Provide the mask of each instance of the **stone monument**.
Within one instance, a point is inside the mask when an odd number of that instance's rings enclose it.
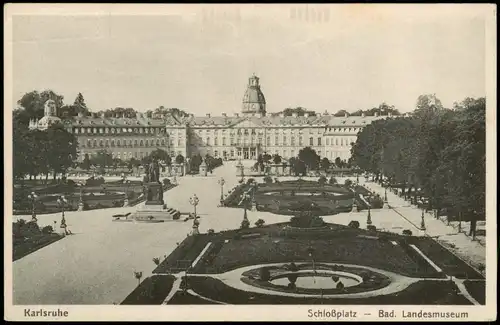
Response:
[[[207,176],[207,169],[206,158],[203,158],[202,162],[199,167],[199,174],[202,176]]]
[[[146,199],[145,205],[140,207],[136,212],[126,217],[126,220],[115,218],[116,221],[123,221],[156,222],[162,222],[176,220],[180,219],[180,212],[171,208],[167,208],[163,194],[163,187],[160,181],[160,167],[158,162],[155,158],[146,169],[145,183],[143,188]]]

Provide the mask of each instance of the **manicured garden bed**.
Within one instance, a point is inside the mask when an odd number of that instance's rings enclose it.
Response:
[[[154,275],[148,278],[147,278],[125,298],[121,305],[160,305],[166,299],[172,288],[174,282],[176,278],[171,275]]]
[[[486,304],[486,283],[485,281],[471,280],[466,280],[465,279],[464,284],[467,290],[474,299],[481,304],[484,305]]]
[[[187,305],[185,304],[194,305],[217,305],[217,303],[199,297],[194,295],[189,294],[188,292],[178,291],[177,291],[170,300],[169,299],[168,305]]]
[[[458,289],[454,283],[449,281],[436,281],[428,280],[416,282],[401,292],[373,297],[361,298],[336,298],[292,297],[264,294],[244,291],[228,286],[219,280],[208,277],[190,277],[188,281],[192,290],[202,296],[221,302],[232,304],[283,304],[290,305],[295,304],[356,305],[472,305],[467,299],[458,293]],[[191,304],[189,297],[185,297],[184,304]]]
[[[26,223],[24,220],[20,220],[12,224],[13,261],[17,260],[42,248],[65,237],[55,232],[51,225],[40,228],[38,224],[32,221]]]
[[[431,238],[424,237],[414,239],[418,248],[447,274],[462,279],[484,279],[484,276],[479,273],[459,258],[437,243]]]
[[[16,243],[13,246],[13,262],[40,249],[53,243],[65,237],[56,233],[51,234],[42,234],[26,238],[26,240],[22,242]]]

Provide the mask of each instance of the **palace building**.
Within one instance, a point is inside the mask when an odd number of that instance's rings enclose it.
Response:
[[[312,148],[322,157],[326,157],[333,162],[337,157],[346,161],[350,156],[351,144],[356,141],[357,133],[373,121],[387,116],[334,116],[326,112],[321,115],[287,116],[283,114],[266,114],[266,98],[261,89],[259,78],[254,75],[249,78],[247,88],[243,96],[241,114],[213,116],[209,114],[205,116],[191,116],[157,115],[149,118],[139,112],[136,118],[127,118],[119,116],[107,117],[95,114],[61,120],[56,117],[54,106],[46,107],[44,117],[38,121],[30,121],[30,128],[47,129],[47,124],[62,123],[68,131],[76,135],[79,143],[80,161],[87,154],[91,155],[103,149],[107,150],[115,157],[126,160],[133,157],[139,159],[148,155],[157,148],[164,150],[174,157],[180,154],[188,158],[198,154],[231,159],[256,160],[259,154],[267,153],[271,155],[277,154],[286,159],[297,156],[300,149],[308,146]]]

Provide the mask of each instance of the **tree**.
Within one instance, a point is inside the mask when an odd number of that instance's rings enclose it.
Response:
[[[273,157],[273,163],[276,164],[280,164],[282,160],[281,156],[280,156],[277,154],[276,153]]]
[[[279,113],[275,113],[275,115],[278,115],[283,112],[284,116],[292,116],[293,114],[297,114],[297,116],[304,116],[306,113],[310,115],[308,116],[315,116],[318,114],[314,111],[305,109],[306,108],[300,107],[298,107],[294,108],[287,108],[283,110],[283,111]]]
[[[321,163],[321,167],[326,173],[330,167],[330,162],[328,158],[327,157],[323,157],[325,158],[322,158]]]
[[[65,174],[68,168],[72,167],[77,158],[77,141],[75,135],[66,131],[61,125],[53,125],[47,130],[50,153],[48,157],[49,166],[53,172],[54,179],[56,179],[56,175],[59,173]]]
[[[176,156],[175,160],[176,164],[183,164],[185,160],[184,157],[185,156],[183,156],[180,154]]]
[[[103,172],[105,168],[105,167],[111,165],[113,160],[111,153],[104,149],[100,149],[91,159],[91,162],[93,165],[100,166],[102,170]]]
[[[349,115],[349,113],[345,110],[340,110],[333,115],[336,117],[344,117],[345,115]]]
[[[89,154],[87,153],[85,153],[83,162],[82,163],[82,168],[86,170],[90,170],[91,163],[90,162]]]
[[[74,105],[77,107],[87,110],[87,108],[83,95],[80,93],[79,92],[76,98],[75,97]]]
[[[342,166],[342,161],[340,157],[336,157],[334,162],[337,167],[341,168]]]
[[[44,115],[44,110],[45,102],[50,99],[55,100],[56,109],[58,113],[63,105],[63,96],[58,95],[54,91],[50,90],[46,90],[40,93],[36,91],[34,91],[24,94],[18,101],[18,105],[22,108],[14,110],[14,118],[17,122],[27,126],[29,123],[30,119],[41,119]]]
[[[269,164],[273,157],[270,154],[266,153],[262,156],[263,161],[265,164]]]
[[[316,151],[310,147],[305,147],[299,151],[298,157],[300,161],[304,162],[306,166],[310,169],[315,170],[317,169],[320,161],[320,159],[319,155],[317,155]]]

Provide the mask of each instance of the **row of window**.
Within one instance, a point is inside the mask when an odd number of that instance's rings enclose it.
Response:
[[[148,156],[151,152],[113,152],[115,151],[111,152],[113,158],[116,158],[126,160],[132,158],[141,159]],[[178,152],[172,151],[168,153],[171,157],[175,157],[178,155],[182,155],[182,151],[176,151]],[[82,151],[80,154],[81,158],[85,156],[85,152]],[[95,152],[89,152],[90,156],[98,154]]]
[[[174,145],[173,141],[167,141],[164,139],[137,140],[128,139],[130,140],[121,140],[119,139],[115,141],[114,139],[100,139],[99,141],[95,139],[94,140],[88,139],[87,141],[82,143],[82,147],[89,147],[87,148],[97,147],[150,147],[148,146],[165,147],[168,143],[168,145],[173,146]],[[182,142],[179,138],[176,145],[181,147]]]
[[[292,136],[290,139],[290,143],[288,145],[287,137],[283,135],[280,142],[279,136],[275,136],[273,144],[271,141],[271,137],[268,136],[266,139],[266,146],[279,145],[283,145],[285,146],[290,145],[292,146],[296,145],[303,146],[303,137],[299,137],[296,143],[296,138]],[[252,137],[249,142],[248,139],[243,139],[243,141],[238,137],[235,142],[234,137],[230,137],[230,145],[238,145],[242,143],[245,144],[252,144],[257,143],[262,144],[262,140],[260,137],[256,140]],[[322,136],[315,139],[310,136],[308,144],[310,146],[322,146]],[[335,138],[335,146],[347,146],[350,144],[349,139],[339,138]],[[326,145],[334,145],[334,139],[326,138]],[[204,144],[208,146],[212,145],[211,138],[207,137]],[[219,143],[217,136],[213,140],[213,145],[218,147]],[[223,137],[221,143],[222,147],[227,145],[226,139],[227,138]]]
[[[164,133],[164,128],[130,128],[122,127],[110,128],[106,127],[92,128],[86,128],[83,127],[79,128],[74,128],[74,134],[115,134],[125,133],[144,134],[159,134]]]
[[[254,128],[246,129],[236,128],[238,129],[230,129],[229,132],[232,136],[233,134],[240,135],[250,135],[263,134],[264,132],[268,134],[274,133],[275,134],[279,133],[281,134],[286,133],[301,134],[304,132],[303,129],[287,129],[283,128],[269,129],[258,129]],[[361,128],[355,127],[346,127],[342,128],[330,127],[325,127],[327,128],[307,129],[309,133],[313,133],[322,134],[326,130],[333,132],[357,132],[361,130]],[[214,129],[198,130],[200,129],[194,131],[200,136],[204,131],[206,135],[207,134],[214,134],[220,133],[225,134],[229,129]]]

